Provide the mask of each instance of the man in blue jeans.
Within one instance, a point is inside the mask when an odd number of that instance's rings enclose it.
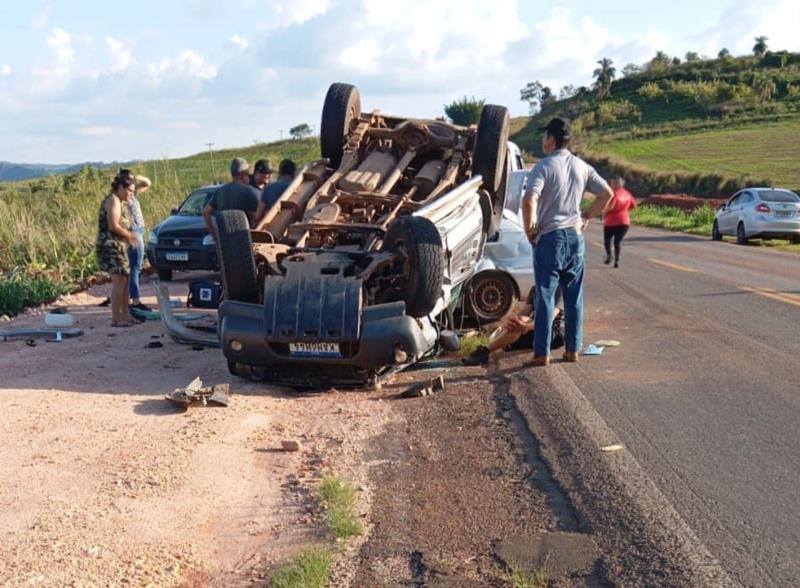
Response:
[[[593,168],[568,150],[571,137],[569,120],[556,116],[539,130],[543,131],[542,149],[546,156],[530,172],[522,205],[523,225],[529,240],[534,246],[534,272],[536,284],[536,297],[534,323],[534,366],[545,366],[549,364],[551,329],[557,288],[562,287],[564,301],[565,361],[576,362],[582,345],[583,311],[583,287],[585,248],[583,231],[589,218],[599,215],[613,194],[608,184]],[[582,216],[580,209],[581,200],[587,190],[595,195],[595,200]]]

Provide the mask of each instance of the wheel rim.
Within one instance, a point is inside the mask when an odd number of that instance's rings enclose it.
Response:
[[[481,280],[474,289],[473,294],[473,300],[474,306],[481,318],[492,319],[499,319],[505,314],[510,306],[512,299],[512,293],[508,291],[508,286],[505,281],[498,277],[488,277]]]

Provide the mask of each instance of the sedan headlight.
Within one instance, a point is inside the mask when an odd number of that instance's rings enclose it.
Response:
[[[215,245],[215,241],[213,236],[210,233],[203,238],[202,243],[203,246],[208,246]]]
[[[153,231],[151,231],[148,238],[148,243],[152,245],[157,245],[158,241],[158,236],[157,232]]]

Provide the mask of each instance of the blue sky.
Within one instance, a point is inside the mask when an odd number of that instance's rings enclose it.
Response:
[[[508,106],[514,115],[525,114],[526,106],[519,101],[519,89],[536,78],[556,89],[566,84],[588,85],[597,59],[610,56],[620,70],[627,62],[644,63],[659,49],[682,57],[688,50],[714,56],[722,46],[737,54],[749,52],[755,35],[767,35],[772,49],[800,50],[800,3],[796,0],[633,1],[629,0],[543,2],[496,0],[172,0],[124,2],[34,0],[24,3],[4,1],[0,7],[0,161],[66,163],[183,156],[203,150],[205,142],[212,141],[220,148],[278,139],[281,131],[304,121],[317,128],[323,96],[330,82],[343,81],[359,85],[364,108],[430,118],[442,114],[442,105],[465,94]]]

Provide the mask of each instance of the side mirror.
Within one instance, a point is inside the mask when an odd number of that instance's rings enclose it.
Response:
[[[172,209],[171,210],[171,215],[177,215],[179,211],[179,209],[178,208],[174,208]]]
[[[726,209],[726,204],[723,204],[719,206],[718,211],[722,211]]]

